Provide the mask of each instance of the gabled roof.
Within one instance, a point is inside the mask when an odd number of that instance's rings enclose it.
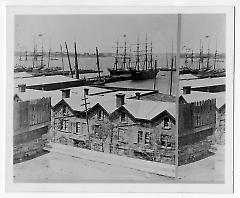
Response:
[[[73,96],[75,97],[68,98],[64,98],[63,101],[65,101],[65,102],[72,110],[80,112],[84,112],[85,110],[84,102],[83,98],[78,96]],[[90,104],[87,104],[88,109],[90,109],[98,103],[97,100],[97,98],[95,97],[91,98],[93,97],[88,97],[87,102],[88,103]]]
[[[138,119],[151,120],[166,111],[167,112],[174,118],[175,118],[176,114],[176,107],[175,103],[166,102],[152,101],[136,100],[132,100],[132,101],[122,106],[135,118]]]

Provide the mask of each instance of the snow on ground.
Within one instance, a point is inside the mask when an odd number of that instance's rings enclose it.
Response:
[[[189,182],[194,183],[192,182],[205,183],[223,183],[224,181],[224,169],[225,171],[224,164],[225,159],[224,150],[224,145],[217,145],[215,146],[217,149],[216,154],[204,159],[200,160],[196,162],[192,163],[182,166],[180,166],[179,171],[179,177],[181,177],[181,182]]]
[[[172,182],[174,179],[169,178],[135,170],[113,165],[109,165],[92,161],[90,161],[56,153],[49,153],[44,155],[37,158],[14,165],[14,182],[102,182],[143,182],[165,182],[163,183]]]
[[[144,172],[115,165],[111,165],[77,158],[57,153],[49,153],[28,161],[27,161],[13,165],[14,171],[14,182],[146,182],[169,183],[181,182],[182,183],[194,182],[207,183],[218,183],[224,181],[224,146],[218,146],[218,150],[216,154],[205,159],[186,165],[179,167],[179,173],[180,179],[176,179]]]

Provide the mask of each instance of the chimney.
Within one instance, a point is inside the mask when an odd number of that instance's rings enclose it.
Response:
[[[183,94],[191,94],[191,86],[184,86],[183,89]]]
[[[63,89],[61,90],[62,92],[62,98],[70,98],[70,89]]]
[[[18,91],[21,92],[25,92],[26,90],[26,84],[19,84],[18,87]]]
[[[117,93],[119,94],[116,94],[116,106],[117,108],[123,105],[124,105],[125,94],[121,93]]]
[[[135,95],[136,95],[136,99],[139,100],[140,100],[140,92],[136,92]]]
[[[84,88],[84,94],[87,95],[89,94],[89,89],[88,88]]]

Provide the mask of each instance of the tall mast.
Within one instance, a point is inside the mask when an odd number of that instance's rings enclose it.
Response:
[[[100,71],[99,58],[98,48],[96,46],[96,59],[97,57],[96,63],[98,71],[98,72],[99,82],[101,77],[100,75]]]
[[[37,61],[37,52],[38,54],[37,49],[37,44],[35,44],[35,61]]]
[[[126,35],[124,35],[125,40],[124,43],[124,48],[123,61],[123,67],[121,67],[125,69],[126,67]]]
[[[78,64],[77,51],[76,47],[77,49],[76,42],[74,42],[75,58],[75,71],[76,79],[79,79],[79,75]]]
[[[204,54],[203,49],[203,45],[201,45],[201,65],[203,66],[204,59],[204,55],[203,52]]]
[[[192,67],[193,69],[194,58],[194,54],[192,49],[191,58]]]
[[[150,47],[150,66],[151,70],[153,66],[153,60],[152,47],[152,42],[151,40]]]
[[[118,67],[118,44],[119,44],[117,40],[116,52],[115,59],[115,68],[117,71]]]
[[[216,49],[214,57],[214,71],[216,69],[216,65],[217,53],[217,39],[216,41]]]
[[[208,40],[208,47],[207,60],[207,69],[209,69],[209,65],[210,53],[210,48],[209,50],[210,45],[210,41],[209,36],[207,36]]]
[[[139,68],[140,64],[140,60],[139,49],[139,37],[137,37],[137,43],[136,56],[136,66],[137,70],[141,69]]]
[[[166,65],[168,69],[168,59],[167,48],[166,50]]]
[[[185,67],[187,67],[188,60],[187,49],[186,47],[185,52]]]
[[[22,64],[22,60],[21,49],[20,52],[19,59],[20,63],[20,67]]]
[[[147,36],[146,34],[145,47],[145,68],[147,71],[148,67],[148,47],[147,40]]]
[[[43,43],[42,41],[41,52],[41,67],[43,67],[43,55],[44,57],[43,52],[44,54],[43,49]]]
[[[175,65],[177,65],[176,60],[176,55],[175,58],[175,64],[174,62],[175,70],[177,66]]]
[[[154,66],[156,72],[157,70],[157,57],[154,62]],[[155,91],[156,87],[156,82],[157,74],[154,79],[154,84],[153,88]]]
[[[61,55],[62,63],[62,68],[64,72],[64,65],[63,54],[62,45],[60,44]]]
[[[174,60],[172,56],[171,63],[171,71],[170,75],[171,73],[170,78],[170,93],[168,94],[172,95],[172,86],[173,74],[173,70]]]
[[[35,40],[34,38],[34,43],[33,56],[33,63],[32,68],[34,68],[35,64]]]
[[[25,59],[27,62],[27,50],[26,48],[25,55]]]
[[[48,57],[48,68],[50,64],[51,52],[51,48],[49,48]]]
[[[202,53],[201,46],[202,46],[201,42],[201,38],[200,40],[200,46],[199,51],[200,49],[199,54],[199,68],[198,68],[200,71],[201,67]]]
[[[67,54],[69,65],[71,76],[73,79],[73,74],[72,70],[71,63],[68,50],[67,44],[65,41],[65,45],[67,53]]]
[[[51,57],[51,38],[49,38],[49,47],[48,60],[48,66],[49,68]]]
[[[129,49],[129,68],[131,68],[131,46]]]

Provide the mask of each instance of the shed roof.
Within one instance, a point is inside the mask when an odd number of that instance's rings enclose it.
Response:
[[[180,74],[180,80],[187,80],[198,79],[198,77],[192,74]]]
[[[60,75],[55,75],[51,76],[40,76],[36,77],[22,78],[18,78],[14,79],[15,87],[16,87],[20,84],[26,84],[26,86],[42,85],[58,83],[62,83],[67,82],[76,81],[79,79],[74,79],[66,76]]]
[[[186,80],[182,80],[179,82],[180,86],[180,90],[181,89],[185,86],[191,86],[193,88],[203,87],[216,86],[221,85],[225,85],[226,81],[225,83],[225,77],[217,77],[215,78],[208,78],[198,79]]]
[[[14,72],[14,79],[19,78],[26,78],[31,77],[33,76],[29,73],[25,72]]]

